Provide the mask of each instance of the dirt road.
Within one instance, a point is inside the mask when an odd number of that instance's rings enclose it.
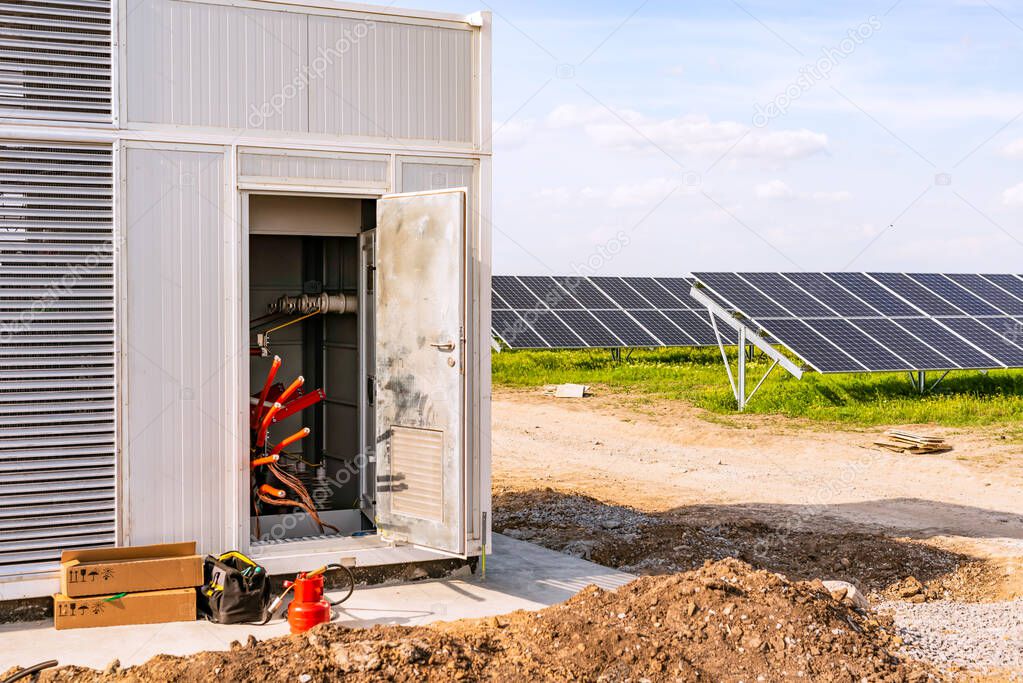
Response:
[[[494,397],[494,478],[496,489],[525,490],[548,486],[655,513],[688,506],[707,515],[749,518],[819,531],[874,531],[950,544],[984,555],[1009,559],[1023,557],[1023,446],[978,431],[954,430],[930,425],[897,425],[942,435],[956,447],[952,453],[929,456],[896,455],[869,447],[883,429],[859,430],[835,429],[778,418],[713,416],[679,403],[645,403],[635,398],[601,394],[583,399],[556,399],[540,391],[503,391]]]

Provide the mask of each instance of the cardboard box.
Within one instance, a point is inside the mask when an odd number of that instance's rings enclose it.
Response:
[[[182,621],[192,621],[196,619],[196,593],[194,588],[175,589],[135,593],[118,596],[69,597],[61,594],[54,594],[54,625],[57,630],[104,626],[149,624]]]
[[[66,597],[108,596],[124,592],[130,593],[201,586],[203,582],[203,559],[196,553],[195,542],[134,547],[75,550],[64,551],[61,558],[60,591]]]

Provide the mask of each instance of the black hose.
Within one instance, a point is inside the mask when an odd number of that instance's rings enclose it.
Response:
[[[3,679],[0,683],[14,683],[14,682],[35,674],[44,670],[58,665],[58,660],[50,660],[42,662],[21,670]]]
[[[327,570],[334,569],[339,569],[344,571],[348,578],[348,591],[343,597],[335,601],[330,601],[328,598],[328,603],[333,607],[341,604],[349,599],[353,594],[356,582],[354,575],[350,568],[344,565],[338,564],[328,564],[326,567]]]

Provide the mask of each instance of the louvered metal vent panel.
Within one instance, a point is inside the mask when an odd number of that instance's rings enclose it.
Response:
[[[115,541],[115,435],[114,296],[112,150],[110,146],[0,141],[0,427],[0,576],[55,570],[62,549],[110,545]],[[100,3],[52,3],[48,5],[92,5]]]
[[[111,121],[111,0],[0,0],[0,117],[93,122]],[[17,157],[10,159],[12,170],[31,170],[47,158]]]

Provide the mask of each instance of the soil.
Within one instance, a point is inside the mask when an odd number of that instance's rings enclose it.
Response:
[[[105,673],[71,667],[44,673],[42,681],[189,681],[205,679],[248,681],[287,680],[308,683],[333,680],[374,681],[542,680],[547,681],[758,681],[772,680],[855,681],[926,681],[940,678],[926,666],[894,654],[900,643],[889,621],[837,599],[819,583],[793,582],[777,574],[755,569],[738,560],[727,558],[678,575],[642,578],[614,592],[591,586],[566,602],[535,612],[516,612],[502,617],[454,622],[430,627],[379,626],[366,630],[352,630],[336,625],[319,626],[308,634],[254,642],[228,652],[208,652],[185,658],[161,656],[137,667]]]
[[[698,545],[721,536],[715,547],[732,543],[737,555],[780,571],[799,569],[803,560],[826,569],[845,558],[853,564],[844,573],[882,591],[879,581],[919,572],[932,581],[942,576],[940,590],[966,600],[1006,600],[1023,596],[1023,447],[993,428],[949,429],[934,425],[891,425],[908,430],[941,435],[954,447],[952,453],[917,456],[890,453],[870,447],[886,428],[855,429],[776,417],[715,415],[678,402],[604,393],[598,388],[585,399],[555,399],[546,391],[501,390],[494,395],[493,475],[496,492],[529,492],[550,488],[566,494],[578,494],[668,520],[649,541],[655,559],[671,554],[664,547],[675,536],[687,537]],[[910,564],[884,568],[886,552],[895,552]],[[638,551],[620,549],[625,565],[637,564]],[[718,526],[720,533],[694,535],[692,530]],[[681,567],[705,559],[698,550]],[[749,554],[759,550],[763,561]]]
[[[939,435],[953,445],[952,453],[918,456],[889,453],[872,446],[887,428],[857,429],[775,417],[715,415],[681,403],[605,393],[597,386],[594,396],[574,400],[553,398],[550,391],[500,391],[494,401],[495,527],[510,535],[639,574],[655,575],[687,570],[711,558],[734,557],[793,578],[845,580],[858,587],[882,613],[895,616],[897,632],[907,640],[900,653],[922,658],[945,674],[977,681],[1023,680],[1012,650],[1022,641],[1018,634],[1000,633],[997,644],[984,640],[996,624],[1014,624],[1023,592],[1023,450],[1011,428],[948,429],[935,425],[890,425],[902,429]]]
[[[1003,576],[998,568],[983,560],[916,541],[860,532],[831,533],[796,530],[766,524],[756,520],[717,520],[701,509],[646,514],[626,507],[608,505],[590,497],[547,489],[527,492],[498,492],[494,501],[494,531],[636,574],[670,574],[700,567],[704,561],[735,557],[752,565],[796,579],[840,580],[851,583],[873,600],[908,598],[919,600],[954,599],[964,601],[985,600],[998,593]],[[905,596],[914,582],[919,582],[919,589]]]

